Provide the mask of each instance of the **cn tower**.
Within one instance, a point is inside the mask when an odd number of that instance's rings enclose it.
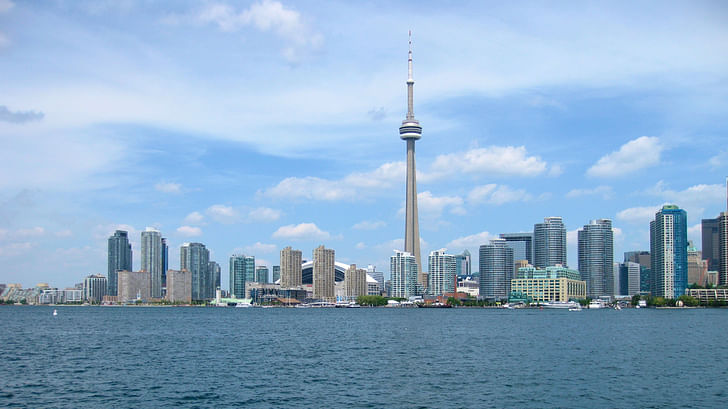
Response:
[[[423,271],[420,256],[420,248],[416,180],[415,151],[415,142],[421,138],[422,129],[418,121],[415,119],[413,109],[413,88],[414,82],[412,72],[412,51],[411,30],[409,36],[408,68],[407,91],[407,100],[408,108],[406,117],[399,129],[400,138],[406,141],[407,151],[406,194],[405,250],[415,257],[419,270],[418,280],[423,287],[427,287],[426,276]]]

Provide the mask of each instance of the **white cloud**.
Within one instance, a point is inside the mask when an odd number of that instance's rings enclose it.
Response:
[[[386,223],[383,221],[378,220],[374,221],[362,221],[352,226],[353,229],[362,230],[376,230],[378,229],[386,226]]]
[[[322,45],[323,36],[310,28],[303,20],[301,16],[297,11],[287,8],[277,1],[271,0],[263,0],[253,4],[247,9],[239,12],[226,4],[212,4],[201,10],[196,17],[199,22],[216,24],[222,31],[235,32],[245,27],[252,26],[262,32],[272,31],[287,43],[281,52],[286,59],[292,62],[298,61],[303,54],[317,49]],[[166,20],[170,22],[178,22],[179,18],[172,17]]]
[[[181,193],[181,189],[182,185],[178,183],[168,182],[160,182],[155,185],[155,189],[158,191],[165,193]]]
[[[259,193],[265,196],[280,199],[297,199],[331,201],[345,200],[353,201],[358,199],[362,190],[376,191],[380,189],[387,188],[404,181],[406,169],[404,162],[389,162],[370,172],[360,172],[352,173],[339,180],[332,180],[309,176],[301,178],[297,177],[290,177],[283,180],[276,185]]]
[[[728,151],[721,151],[721,152],[710,158],[709,161],[710,166],[714,169],[718,169],[724,167],[728,164]]]
[[[613,189],[609,186],[602,185],[594,188],[577,189],[573,189],[566,194],[566,198],[573,198],[585,196],[600,196],[606,200],[613,198]]]
[[[576,229],[568,231],[567,232],[567,246],[571,246],[574,247],[578,246],[578,230],[580,229]]]
[[[668,203],[675,204],[686,210],[691,217],[700,217],[704,212],[706,207],[725,203],[726,197],[725,186],[718,184],[702,184],[694,185],[680,191],[669,189],[664,181],[659,181],[655,186],[646,192],[658,197]]]
[[[468,201],[472,203],[484,203],[496,205],[500,205],[511,202],[526,201],[531,200],[532,196],[522,189],[513,189],[505,185],[489,184],[477,186],[468,194]]]
[[[264,254],[271,253],[275,252],[277,250],[277,246],[273,244],[265,244],[260,242],[256,242],[255,244],[247,246],[243,249],[246,254],[255,254],[260,253]]]
[[[278,210],[265,207],[260,207],[250,211],[248,214],[248,221],[263,222],[270,222],[278,220],[281,216],[281,212]]]
[[[360,242],[358,243],[357,243],[355,247],[357,248],[355,249],[366,249],[367,247],[365,243],[361,242]]]
[[[202,235],[202,231],[201,228],[197,227],[188,226],[184,225],[186,226],[181,226],[176,229],[177,233],[178,233],[183,236],[190,237],[194,237]]]
[[[653,137],[643,136],[630,141],[621,146],[619,150],[608,154],[599,159],[594,165],[587,170],[587,175],[595,177],[610,177],[626,175],[641,169],[657,165],[660,161],[660,156],[663,149],[658,137]]]
[[[564,171],[563,166],[557,164],[553,164],[549,170],[548,175],[552,177],[557,177],[563,174]]]
[[[240,215],[238,211],[232,207],[219,204],[217,204],[209,207],[206,212],[212,219],[220,223],[226,224],[230,224],[235,223],[241,221]]]
[[[200,213],[196,211],[193,211],[186,216],[184,220],[186,223],[193,224],[199,224],[204,221],[204,216]]]
[[[26,228],[17,230],[16,235],[18,237],[34,237],[43,236],[45,233],[45,229],[41,227],[35,227],[31,228]]]
[[[535,176],[544,173],[548,168],[547,163],[537,156],[528,156],[525,146],[516,147],[512,146],[491,146],[486,148],[475,148],[464,152],[440,155],[435,160],[431,169],[434,177],[460,173],[483,174],[509,176]],[[560,167],[553,171],[559,174]]]
[[[499,237],[496,235],[492,235],[487,231],[483,231],[483,232],[463,237],[457,238],[449,242],[446,246],[448,248],[454,249],[458,249],[478,248],[482,245],[489,244],[490,240]]]
[[[694,243],[700,243],[702,240],[702,225],[703,224],[699,223],[692,226],[688,227],[688,239],[694,241]]]
[[[117,230],[127,231],[129,237],[139,237],[141,231],[133,226],[125,224],[108,224],[106,225],[97,225],[94,229],[94,237],[98,239],[107,238],[112,235]]]
[[[462,198],[458,196],[435,196],[429,191],[425,191],[417,194],[418,214],[422,215],[425,217],[439,217],[445,209],[449,208],[451,213],[458,215],[462,215],[466,212],[462,206],[464,202]],[[405,214],[405,210],[403,206],[398,213]]]
[[[272,236],[273,238],[294,240],[325,240],[331,238],[330,233],[321,230],[313,223],[302,223],[295,225],[290,225],[282,226],[274,232]]]
[[[644,207],[636,207],[628,208],[618,212],[616,216],[616,219],[631,223],[640,224],[649,223],[649,221],[654,220],[656,212],[660,210],[662,206],[648,206]]]

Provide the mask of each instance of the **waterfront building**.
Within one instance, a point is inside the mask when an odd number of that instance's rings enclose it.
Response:
[[[687,258],[688,262],[688,275],[687,281],[688,285],[697,284],[701,286],[705,286],[707,272],[708,261],[703,259],[701,252],[694,246],[692,241],[688,240]]]
[[[351,300],[356,300],[357,297],[368,294],[367,279],[367,274],[365,269],[358,269],[356,264],[351,264],[349,268],[346,270],[344,284],[345,282],[346,299]]]
[[[145,231],[141,232],[141,271],[146,271],[150,273],[150,282],[151,296],[155,298],[161,298],[162,294],[162,240],[161,233],[157,230],[148,226]]]
[[[699,300],[702,304],[706,304],[712,301],[728,301],[728,288],[715,288],[711,289],[687,289],[686,294],[695,298]]]
[[[274,283],[278,283],[280,279],[281,275],[281,269],[279,265],[275,265],[273,266],[272,267],[272,282]]]
[[[649,251],[630,251],[624,253],[624,262],[632,262],[640,264],[640,293],[649,293],[651,280],[651,259]]]
[[[479,251],[480,290],[479,291],[480,297],[485,299],[496,300],[506,299],[511,291],[510,285],[511,281],[514,277],[514,250],[507,245],[506,239],[499,238],[490,240],[490,244],[480,246]]]
[[[632,296],[640,293],[641,275],[641,266],[637,263],[628,261],[624,263],[619,264],[619,274],[620,278],[619,283],[619,295],[625,295]]]
[[[473,298],[478,298],[480,294],[479,287],[479,281],[475,279],[471,276],[467,276],[458,280],[457,289],[457,293],[464,293]]]
[[[167,289],[166,300],[172,302],[190,303],[192,299],[192,273],[186,270],[168,270],[167,275]]]
[[[378,281],[369,274],[367,272],[366,277],[367,296],[368,295],[382,295],[383,289],[383,288]]]
[[[379,271],[376,271],[376,266],[370,264],[370,265],[367,266],[367,274],[369,275],[379,283],[380,290],[384,291],[385,287],[385,282],[384,273]]]
[[[302,252],[299,250],[294,250],[289,246],[280,251],[280,275],[281,273],[280,283],[281,287],[286,288],[298,287],[302,285]]]
[[[702,219],[702,255],[703,259],[707,260],[707,269],[710,271],[718,271],[718,280],[720,285],[728,285],[728,212],[721,212],[717,218],[713,219]]]
[[[255,276],[254,280],[255,282],[264,283],[268,283],[268,279],[269,271],[267,267],[268,266],[256,266],[255,271]]]
[[[188,270],[191,274],[191,294],[192,300],[207,300],[215,298],[215,290],[209,270],[209,250],[201,243],[193,242],[195,243],[183,243],[180,249],[180,270]]]
[[[131,271],[122,271],[117,273],[118,283],[118,294],[117,299],[119,303],[123,303],[134,302],[138,300],[146,302],[151,298],[151,273],[148,271],[139,271],[135,272]]]
[[[108,281],[106,277],[102,275],[88,275],[83,282],[83,299],[92,303],[98,303],[102,301],[104,296],[107,295],[108,285]]]
[[[720,286],[728,286],[728,212],[722,212],[719,218],[719,253],[718,251],[719,259],[719,276],[718,280]]]
[[[470,252],[466,249],[462,254],[455,255],[456,265],[456,275],[461,276],[471,276],[471,256]]]
[[[335,251],[332,249],[327,249],[322,245],[313,250],[313,298],[334,303],[335,299],[334,286],[335,288]]]
[[[405,246],[404,251],[410,254],[414,257],[418,267],[418,281],[422,287],[427,286],[427,277],[425,273],[419,269],[422,265],[420,255],[420,243],[418,213],[417,198],[415,153],[415,142],[421,138],[422,128],[415,117],[413,109],[413,88],[414,82],[413,77],[412,48],[411,34],[410,32],[408,59],[407,100],[407,112],[406,117],[399,128],[400,138],[406,141],[407,163],[406,173],[405,236]]]
[[[687,285],[687,216],[685,211],[674,205],[666,205],[656,213],[655,220],[650,222],[650,238],[652,270],[651,295],[667,298],[677,298],[685,293]]]
[[[446,293],[454,293],[456,286],[457,275],[456,264],[456,256],[447,253],[445,248],[430,252],[428,259],[429,272],[428,273],[428,278],[427,295],[440,296]]]
[[[108,284],[107,295],[116,296],[118,292],[117,287],[117,271],[130,271],[133,269],[132,264],[132,248],[128,238],[128,231],[116,230],[114,234],[108,238],[108,277],[107,286]]]
[[[211,282],[211,286],[212,294],[216,294],[216,290],[221,289],[221,268],[219,264],[213,260],[208,263],[208,270]]]
[[[235,254],[230,257],[229,279],[230,291],[230,296],[233,298],[245,298],[246,290],[246,284],[250,282],[254,282],[255,270],[255,256],[247,256],[240,254]]]
[[[582,280],[579,272],[568,268],[558,266],[541,269],[533,267],[520,268],[516,274],[516,279],[512,280],[511,285],[511,291],[525,295],[532,298],[534,302],[563,302],[586,298],[586,282]]]
[[[567,262],[566,230],[561,217],[546,217],[543,223],[534,224],[533,249],[533,264],[535,267],[542,268],[559,265],[566,266]]]
[[[161,238],[161,253],[162,261],[161,280],[161,284],[162,288],[166,288],[166,275],[169,268],[169,250],[166,238]]]
[[[391,297],[406,298],[421,295],[418,289],[418,265],[414,256],[407,252],[395,250],[395,254],[390,257],[390,263],[391,289],[389,293]]]
[[[613,239],[612,222],[608,219],[593,220],[578,231],[578,270],[581,274],[582,278],[587,284],[587,296],[594,299],[604,296],[614,296],[614,282]]]
[[[506,240],[506,244],[514,250],[514,260],[527,260],[527,264],[534,265],[533,252],[533,241],[534,233],[503,233],[498,236]]]

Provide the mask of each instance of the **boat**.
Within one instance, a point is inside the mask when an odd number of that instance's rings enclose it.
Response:
[[[358,304],[354,302],[352,302],[348,304],[347,308],[360,308],[362,307]]]
[[[550,309],[568,309],[573,308],[579,306],[579,303],[574,301],[569,301],[567,302],[547,302],[543,304],[542,305],[543,308]]]
[[[57,316],[58,314],[56,309],[54,309],[52,314],[53,316]]]
[[[240,302],[235,305],[236,308],[251,308],[252,306],[252,304]]]
[[[619,304],[615,304],[615,305],[614,309],[616,310],[620,310],[622,309],[620,305]]]
[[[589,303],[588,308],[591,309],[599,309],[603,308],[603,304],[600,302],[596,300],[593,300]]]

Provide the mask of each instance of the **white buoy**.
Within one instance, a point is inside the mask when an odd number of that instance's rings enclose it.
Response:
[[[53,314],[53,316],[57,316],[58,315],[57,310],[54,309]]]

